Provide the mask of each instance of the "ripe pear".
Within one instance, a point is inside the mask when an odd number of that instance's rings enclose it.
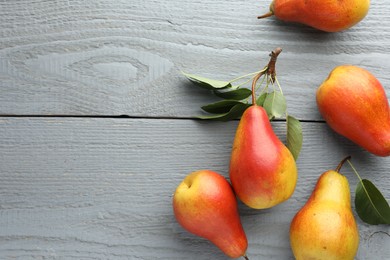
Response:
[[[343,65],[335,68],[317,90],[316,97],[318,108],[323,117],[332,129],[374,154],[380,156],[390,156],[390,118],[389,105],[384,88],[376,78],[371,73],[364,69],[356,66],[348,65]]]
[[[274,0],[270,6],[270,12],[264,15],[257,17],[259,18],[263,18],[274,15],[279,19],[288,22],[295,22],[307,25],[326,32],[338,32],[349,28],[353,26],[363,19],[368,13],[370,2],[369,0],[300,0]]]
[[[181,226],[188,231],[196,235],[207,239],[214,244],[228,256],[234,258],[243,257],[247,259],[245,254],[248,246],[247,238],[241,223],[236,198],[231,186],[225,178],[216,172],[208,170],[200,170],[189,174],[179,185],[174,193],[173,204],[174,215]]]
[[[298,260],[322,260],[353,260],[357,252],[359,243],[359,235],[357,225],[351,208],[350,195],[350,189],[347,178],[338,172],[343,162],[336,169],[327,171],[321,175],[309,199],[292,220],[290,228],[290,242],[294,256]]]
[[[275,134],[269,121],[266,111],[262,107],[255,104],[248,108],[243,114],[238,125],[231,154],[230,169],[230,178],[234,191],[243,203],[250,207],[258,209],[263,209],[272,207],[288,199],[294,191],[297,179],[297,170],[296,163],[291,153],[288,149],[278,138]]]

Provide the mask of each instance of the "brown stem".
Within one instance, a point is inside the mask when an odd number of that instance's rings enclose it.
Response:
[[[344,158],[339,164],[336,168],[335,171],[338,172],[339,172],[341,168],[346,161],[351,159],[351,156],[348,156]]]
[[[252,105],[255,105],[256,103],[255,87],[257,82],[262,75],[264,75],[265,71],[261,71],[261,72],[257,74],[254,78],[252,82]]]
[[[243,257],[245,260],[249,260],[249,259],[244,253]]]
[[[252,105],[255,105],[256,103],[256,99],[255,90],[256,84],[260,77],[264,75],[265,74],[269,75],[271,77],[272,83],[275,82],[276,72],[276,71],[275,67],[278,55],[282,52],[282,50],[279,46],[278,48],[276,48],[271,52],[269,56],[271,57],[269,62],[265,69],[260,72],[253,78],[252,85]]]
[[[274,15],[275,14],[271,11],[267,12],[266,14],[256,17],[259,19],[261,19],[269,17]]]
[[[273,82],[275,82],[276,72],[276,71],[275,67],[278,55],[282,52],[282,49],[279,47],[278,47],[271,52],[270,56],[271,56],[270,60],[268,64],[267,74],[271,76],[272,83]]]

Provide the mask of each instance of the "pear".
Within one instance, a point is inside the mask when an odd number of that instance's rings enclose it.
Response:
[[[307,25],[326,32],[338,32],[349,28],[353,26],[363,19],[368,13],[370,2],[369,0],[300,0],[274,0],[270,6],[270,12],[258,17],[259,19],[274,15],[280,20],[288,22],[295,22]]]
[[[236,131],[231,154],[230,167],[230,178],[234,191],[241,201],[251,208],[260,209],[270,208],[288,199],[294,191],[297,179],[297,169],[295,161],[291,153],[285,145],[278,139],[273,130],[266,112],[264,108],[254,104],[243,113]]]
[[[389,105],[385,91],[379,81],[368,71],[360,67],[349,65],[343,65],[334,68],[328,77],[317,90],[316,99],[319,111],[330,127],[338,133],[349,139],[374,154],[380,156],[390,156],[390,118]]]
[[[341,167],[346,158],[339,165],[336,169],[327,171],[321,175],[309,199],[292,220],[290,228],[290,242],[294,256],[298,260],[353,260],[357,252],[359,243],[359,233],[351,207],[350,196],[350,189],[347,178],[339,173]]]
[[[222,176],[214,171],[206,170],[201,170],[190,173],[178,186],[174,194],[173,201],[173,208],[176,219],[182,227],[191,233],[209,240],[214,244],[228,256],[234,258],[243,257],[247,260],[246,253],[248,244],[246,235],[242,226],[239,215],[236,197],[228,181]]]

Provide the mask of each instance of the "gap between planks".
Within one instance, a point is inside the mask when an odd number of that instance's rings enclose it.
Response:
[[[96,118],[96,119],[100,118],[123,119],[149,119],[170,120],[187,120],[206,121],[208,120],[206,120],[194,117],[183,117],[155,116],[140,116],[118,115],[29,115],[17,114],[19,115],[3,114],[5,115],[0,115],[0,117],[9,118],[15,117],[16,118]],[[302,123],[325,123],[325,121],[323,120],[308,120],[300,119],[298,120]],[[284,122],[287,120],[282,118],[283,119],[275,119],[271,121],[273,122]],[[230,120],[233,121],[237,121],[240,119],[233,119],[235,120]]]

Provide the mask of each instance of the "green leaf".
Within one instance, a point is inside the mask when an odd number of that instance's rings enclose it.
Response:
[[[290,151],[296,161],[298,157],[301,150],[303,139],[302,128],[301,124],[299,120],[289,115],[287,117],[287,146]]]
[[[235,100],[223,100],[217,102],[202,106],[201,108],[205,111],[209,113],[219,114],[222,113],[226,113],[230,111],[232,107],[236,105],[236,104],[243,103]]]
[[[372,182],[366,179],[362,179],[358,184],[356,189],[355,198],[355,208],[360,218],[365,222],[369,224],[375,225],[380,224],[390,224],[390,209],[389,205],[386,200],[381,193]]]
[[[269,93],[264,93],[262,94],[257,98],[256,103],[257,105],[262,106],[263,106],[265,100],[268,94]]]
[[[231,87],[231,86],[230,82],[215,80],[199,76],[186,73],[182,72],[183,75],[187,77],[191,82],[200,87],[211,90],[216,89],[221,89],[229,87]]]
[[[252,105],[239,102],[231,108],[229,112],[215,115],[207,116],[199,116],[200,119],[208,119],[222,121],[227,121],[235,119],[241,116],[246,109]]]
[[[248,97],[252,94],[252,91],[246,88],[240,88],[235,90],[224,92],[218,91],[214,91],[215,95],[222,98],[226,99],[235,100],[240,100],[244,99]]]
[[[263,106],[264,108],[267,112],[268,116],[270,119],[283,117],[282,116],[286,113],[286,101],[282,93],[278,91],[273,91],[275,92],[268,93],[264,101]]]

